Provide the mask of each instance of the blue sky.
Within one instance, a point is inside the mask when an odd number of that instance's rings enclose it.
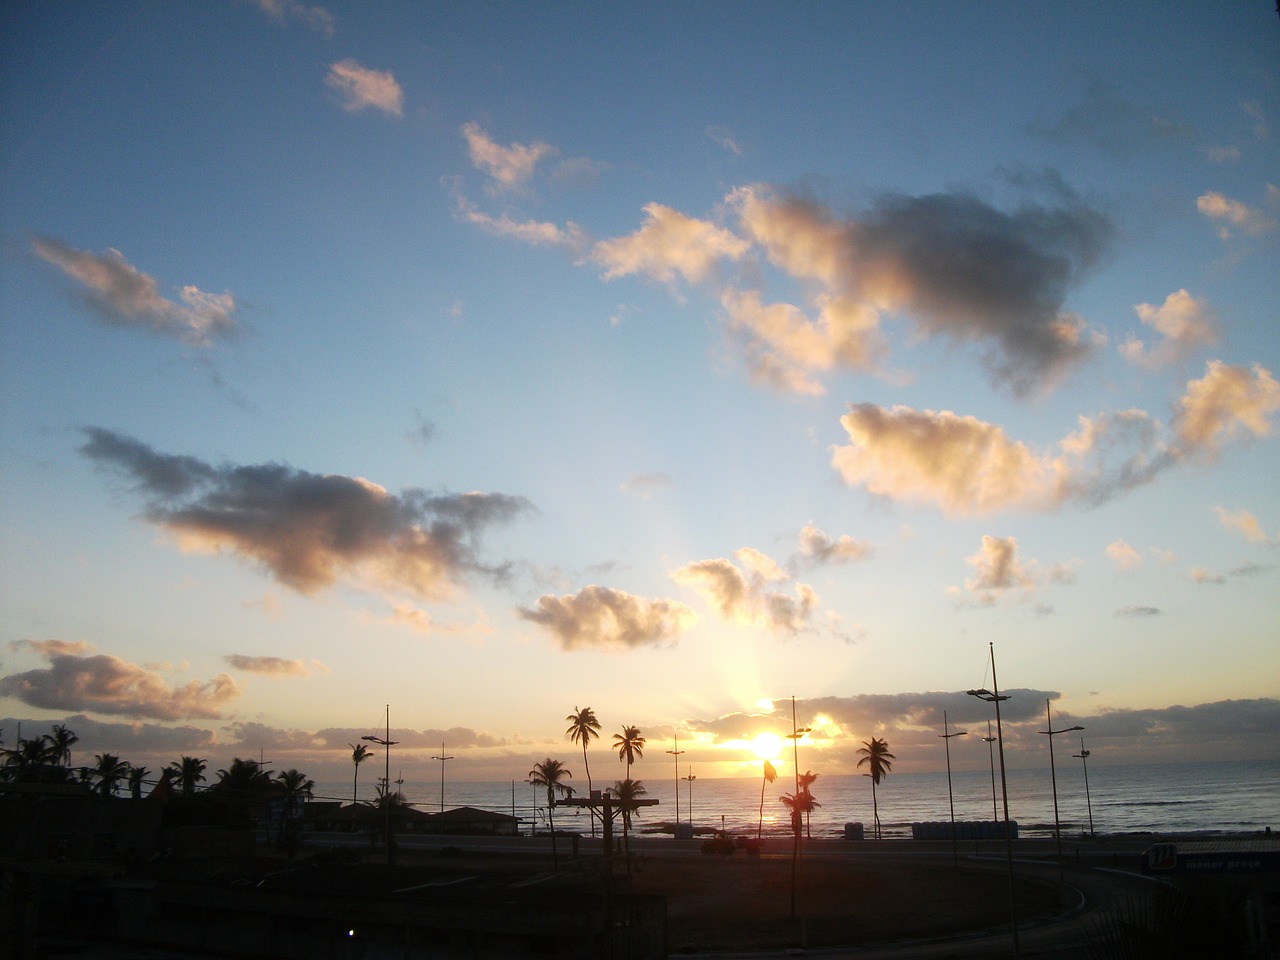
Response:
[[[328,778],[350,769],[350,741],[379,727],[388,703],[407,778],[447,741],[461,779],[518,779],[542,756],[574,756],[563,717],[590,704],[610,735],[633,723],[657,746],[678,735],[704,776],[755,771],[757,733],[789,733],[794,695],[815,771],[851,772],[862,740],[885,736],[905,770],[939,768],[941,713],[976,729],[989,709],[962,691],[991,684],[988,642],[995,646],[1015,759],[1042,764],[1046,699],[1056,724],[1082,723],[1098,763],[1206,755],[1280,757],[1278,342],[1280,203],[1280,23],[1271,4],[437,4],[245,2],[8,4],[2,10],[0,344],[0,703],[5,745],[64,721],[81,735],[80,756],[107,750],[155,768],[179,756],[260,756]],[[952,760],[985,765],[980,740]]]

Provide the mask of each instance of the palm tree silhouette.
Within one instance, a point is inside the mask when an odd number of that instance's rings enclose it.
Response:
[[[771,784],[777,778],[777,771],[769,760],[765,760],[763,764],[763,772],[757,840],[761,838],[762,830],[764,799],[765,788],[766,784]]]
[[[285,802],[285,814],[287,820],[294,817],[303,800],[312,799],[315,782],[294,768],[277,774],[275,781],[279,786],[281,794]]]
[[[790,811],[792,827],[793,832],[798,840],[802,832],[804,824],[804,816],[811,812],[813,808],[822,806],[807,791],[802,789],[796,794],[783,794],[779,799]]]
[[[810,820],[809,815],[813,807],[821,806],[812,797],[812,792],[810,788],[819,775],[807,771],[799,776],[798,781],[801,791],[809,796],[809,808],[805,810],[805,826],[806,838],[811,839]]]
[[[352,749],[352,759],[355,769],[355,773],[353,779],[353,804],[358,802],[358,769],[360,764],[371,757],[373,755],[370,749],[366,744],[348,744]]]
[[[129,765],[127,777],[131,798],[136,799],[141,799],[141,793],[144,779],[150,771],[146,767]]]
[[[52,727],[52,733],[49,739],[53,762],[67,767],[71,766],[71,746],[79,740],[78,736],[63,724],[57,724]]]
[[[558,859],[553,812],[556,792],[566,795],[571,795],[573,790],[561,781],[572,776],[571,772],[563,765],[562,761],[551,758],[547,758],[535,764],[529,773],[527,783],[536,787],[545,787],[547,791],[548,813],[552,839],[553,867],[558,870]]]
[[[599,737],[600,724],[591,707],[579,709],[575,704],[574,712],[565,717],[569,725],[565,732],[572,742],[581,743],[584,759],[584,765],[588,782],[588,796],[593,792],[592,782],[587,755],[587,748],[591,740]],[[591,822],[592,836],[596,835],[595,811],[592,810]]]
[[[632,813],[638,811],[638,807],[633,802],[648,792],[641,781],[633,780],[628,777],[623,780],[615,781],[613,793],[620,803],[623,822],[623,838],[624,846],[627,856],[627,869],[630,874],[631,868],[629,841],[629,832],[631,824]]]
[[[96,790],[103,797],[113,796],[117,793],[118,783],[128,775],[129,765],[114,754],[104,753],[95,756],[94,774],[99,778]]]
[[[183,756],[179,762],[170,764],[169,768],[172,772],[172,778],[181,789],[183,797],[190,798],[194,796],[198,784],[205,780],[204,774],[207,764],[205,759]]]
[[[630,780],[630,768],[635,759],[643,757],[643,749],[647,739],[642,736],[640,728],[633,725],[623,726],[622,732],[613,736],[614,746],[618,753],[619,760],[626,762],[626,779]]]
[[[873,787],[873,813],[876,839],[880,839],[881,831],[876,794],[876,788],[882,778],[891,772],[892,762],[896,757],[888,751],[888,744],[883,738],[873,738],[857,751],[863,755],[856,766],[868,765]]]

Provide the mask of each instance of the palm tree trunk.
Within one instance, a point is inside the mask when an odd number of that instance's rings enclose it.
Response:
[[[554,805],[554,799],[552,791],[548,789],[548,814],[552,841],[553,863],[553,869],[558,871],[558,859],[556,841],[556,835],[554,827],[554,817],[553,813]]]
[[[764,795],[767,781],[766,778],[762,777],[762,782],[759,817],[758,825],[757,840],[761,840],[762,830]]]
[[[588,780],[588,797],[592,792],[592,784],[587,755],[587,738],[583,737],[583,744],[584,766],[585,767]],[[594,807],[588,807],[590,815],[592,834],[593,840],[596,836],[596,812]]]
[[[876,797],[876,783],[874,778],[872,778],[873,786],[873,815],[876,840],[880,840],[880,823],[878,815],[878,807]]]

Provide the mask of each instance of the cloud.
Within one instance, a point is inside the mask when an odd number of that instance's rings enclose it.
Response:
[[[528,145],[516,143],[503,147],[494,142],[476,122],[468,122],[462,126],[461,132],[467,143],[470,158],[474,166],[492,178],[494,191],[510,191],[521,187],[530,180],[539,161],[556,153],[555,147],[540,141]]]
[[[1117,568],[1124,571],[1129,571],[1140,567],[1142,563],[1142,557],[1133,547],[1121,539],[1113,542],[1106,547],[1106,554]]]
[[[1032,591],[1037,584],[1032,565],[1026,564],[1017,558],[1017,538],[1011,537],[1000,538],[984,534],[979,552],[965,559],[974,571],[974,575],[966,580],[965,588],[978,604],[992,605],[1006,592],[1012,590]],[[952,588],[953,595],[959,593]]]
[[[225,655],[224,660],[234,668],[247,672],[276,676],[309,676],[310,670],[305,661],[269,656],[253,656],[238,654]]]
[[[1196,566],[1189,571],[1188,575],[1193,582],[1204,585],[1223,585],[1226,581],[1226,577],[1221,574],[1203,567]]]
[[[35,237],[30,246],[37,256],[56,266],[81,285],[87,304],[106,322],[116,325],[140,328],[175,338],[195,346],[208,346],[213,340],[230,338],[237,332],[235,300],[230,293],[216,294],[206,293],[191,285],[183,286],[179,293],[181,305],[160,295],[157,281],[128,263],[119,251],[111,248],[100,254],[74,249],[53,238]]]
[[[1249,510],[1229,511],[1220,506],[1213,506],[1213,511],[1223,526],[1238,533],[1250,542],[1274,545],[1280,542],[1280,537],[1276,538],[1269,537],[1263,530],[1257,518]]]
[[[616,589],[591,585],[574,594],[558,597],[548,594],[540,597],[534,608],[517,608],[516,612],[521,618],[548,628],[564,650],[591,648],[610,650],[624,650],[672,644],[696,619],[692,610],[678,601],[645,599]]]
[[[1129,606],[1115,610],[1115,615],[1119,617],[1148,617],[1161,615],[1163,611],[1158,608],[1147,606]]]
[[[727,128],[716,126],[708,126],[704,132],[709,139],[723,150],[736,156],[741,156],[744,150]]]
[[[1251,368],[1228,365],[1218,361],[1208,361],[1206,374],[1203,378],[1189,382],[1175,415],[1174,429],[1186,455],[1215,456],[1224,441],[1244,432],[1260,437],[1270,434],[1270,415],[1280,409],[1280,386],[1267,370],[1256,364]]]
[[[319,6],[308,6],[295,0],[257,0],[257,5],[263,12],[282,25],[291,19],[300,22],[317,32],[332,38],[335,30],[335,19],[329,11]]]
[[[1136,305],[1135,309],[1141,322],[1153,328],[1162,338],[1154,349],[1148,350],[1144,342],[1131,335],[1119,348],[1122,355],[1131,362],[1147,368],[1153,368],[1184,359],[1195,348],[1216,343],[1220,332],[1219,322],[1205,300],[1193,297],[1185,288],[1168,295],[1161,307],[1146,303]]]
[[[1162,435],[1160,424],[1141,410],[1128,410],[1079,419],[1077,430],[1057,443],[1057,452],[1036,452],[1009,437],[1001,428],[973,417],[900,406],[885,408],[871,403],[853,404],[840,421],[852,442],[832,449],[832,465],[848,484],[864,486],[870,493],[899,501],[931,504],[953,516],[986,515],[1009,510],[1048,511],[1073,502],[1096,506],[1152,480],[1179,461],[1217,456],[1224,443],[1240,435],[1265,436],[1271,432],[1270,416],[1280,409],[1280,386],[1262,366],[1244,367],[1209,361],[1205,377],[1191,381],[1175,407],[1171,436]]]
[[[673,480],[663,472],[636,474],[630,477],[619,486],[621,492],[637,496],[644,500],[648,500],[653,494],[659,490],[673,486]]]
[[[570,221],[563,228],[553,223],[533,220],[517,221],[504,214],[496,216],[481,211],[455,189],[455,199],[458,215],[463,221],[471,223],[492,234],[517,240],[532,246],[563,247],[575,253],[581,252],[589,243],[588,235],[576,224]]]
[[[1256,236],[1269,232],[1277,226],[1277,220],[1259,209],[1216,192],[1208,192],[1197,198],[1197,209],[1206,216],[1219,224],[1219,237],[1225,241],[1232,238],[1232,228],[1236,228],[1250,235]]]
[[[855,562],[866,558],[872,552],[872,546],[869,542],[856,540],[846,534],[835,540],[809,522],[802,529],[799,536],[799,545],[795,558],[799,563],[812,566]]]
[[[402,115],[403,91],[390,71],[378,71],[361,66],[355,59],[348,58],[331,64],[325,83],[339,95],[343,109],[352,112],[373,108],[398,117]]]
[[[1033,131],[1057,142],[1082,142],[1109,154],[1126,155],[1168,142],[1189,142],[1195,138],[1194,131],[1182,123],[1161,114],[1155,108],[1129,100],[1104,81],[1092,80],[1088,85],[1080,102],[1051,122],[1040,122],[1033,126]]]
[[[1113,234],[1110,222],[1057,182],[1053,205],[1028,204],[1008,214],[971,195],[960,192],[922,196],[884,195],[861,215],[841,219],[811,200],[773,196],[765,187],[741,187],[728,198],[747,236],[764,249],[770,262],[794,278],[820,282],[825,295],[855,301],[865,309],[912,315],[921,333],[992,344],[997,351],[988,357],[997,379],[1020,393],[1053,383],[1093,351],[1081,321],[1063,310],[1066,292],[1103,254]],[[872,329],[864,315],[861,328]]]
[[[404,591],[425,599],[445,598],[471,573],[500,577],[502,569],[483,565],[477,555],[479,535],[485,527],[510,520],[533,508],[525,498],[500,494],[434,494],[412,487],[397,496],[363,478],[315,474],[278,464],[214,466],[194,458],[160,454],[137,440],[98,428],[87,428],[82,454],[131,478],[147,503],[145,519],[174,535],[184,549],[212,552],[227,551],[263,566],[276,580],[306,595],[330,586],[338,580]]]
[[[686,564],[671,573],[672,580],[695,590],[716,609],[717,613],[726,621],[768,629],[787,634],[794,634],[812,629],[811,619],[821,600],[809,584],[795,582],[793,596],[771,588],[770,584],[790,581],[790,576],[771,558],[754,548],[743,548],[734,553],[741,567],[726,558],[709,559]]]
[[[89,643],[82,641],[67,641],[58,639],[38,640],[25,639],[6,643],[7,648],[13,652],[29,649],[44,657],[59,655],[81,656],[90,652],[94,649]]]
[[[857,370],[875,370],[886,351],[876,312],[868,306],[848,298],[820,297],[816,299],[817,318],[812,320],[800,309],[788,303],[763,304],[757,291],[726,289],[721,298],[729,334],[741,341],[753,381],[782,391],[821,396],[826,390],[810,373],[824,372],[840,367]]]
[[[644,274],[666,284],[674,283],[678,274],[691,283],[702,282],[719,260],[738,260],[749,250],[749,244],[729,231],[710,222],[692,218],[662,204],[650,203],[644,206],[645,221],[637,231],[627,236],[597,242],[592,248],[591,259],[604,268],[603,278],[608,280],[632,274]]]
[[[0,678],[0,696],[11,696],[33,707],[58,710],[88,710],[105,714],[165,720],[192,718],[219,718],[224,705],[239,696],[239,688],[230,676],[222,674],[205,683],[194,681],[181,686],[170,686],[159,673],[106,654],[86,655],[58,652],[52,646],[42,651],[50,667],[13,674]]]

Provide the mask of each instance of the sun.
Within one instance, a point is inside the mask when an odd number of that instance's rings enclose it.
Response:
[[[782,738],[775,734],[764,732],[756,735],[749,745],[758,758],[765,760],[776,760],[782,752]]]

